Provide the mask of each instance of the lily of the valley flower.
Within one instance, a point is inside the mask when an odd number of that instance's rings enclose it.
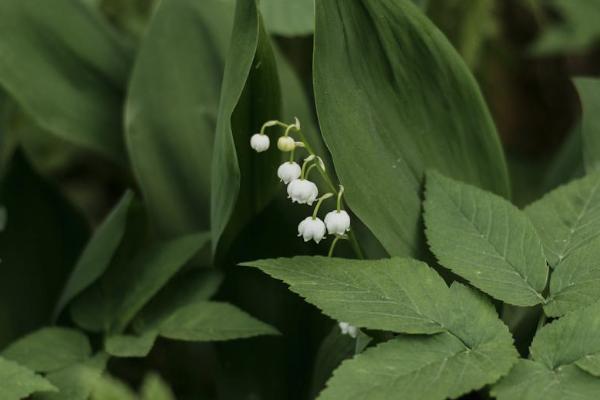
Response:
[[[251,137],[250,144],[252,148],[253,149],[257,152],[263,152],[269,149],[270,144],[270,140],[268,136],[265,134],[260,133],[256,133]]]
[[[342,235],[350,230],[350,217],[348,213],[344,210],[335,210],[326,214],[324,221],[326,225],[328,233],[334,235]]]
[[[313,240],[318,243],[325,237],[326,229],[324,222],[321,219],[310,216],[301,221],[298,227],[298,236],[302,236],[305,242]]]
[[[350,323],[344,322],[339,322],[339,326],[342,333],[342,334],[346,334],[352,337],[352,338],[356,338],[358,334],[358,328],[349,324]]]
[[[278,140],[277,145],[278,149],[284,152],[289,152],[295,149],[296,147],[296,143],[294,139],[292,137],[288,136],[280,136]]]
[[[290,161],[288,162],[282,163],[278,169],[277,174],[281,181],[285,183],[285,184],[289,184],[290,182],[299,178],[301,174],[301,167],[296,162]]]
[[[288,197],[292,199],[292,201],[301,204],[306,204],[311,205],[316,199],[318,195],[318,189],[315,183],[305,179],[295,179],[288,184],[287,189]]]

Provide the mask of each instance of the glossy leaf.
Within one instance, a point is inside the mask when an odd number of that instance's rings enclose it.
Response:
[[[92,351],[88,338],[82,333],[76,330],[72,329],[56,327],[49,327],[41,329],[21,338],[2,351],[1,355],[5,358],[37,372],[51,372],[85,360],[91,355]]]
[[[266,205],[278,180],[275,173],[277,162],[281,157],[276,150],[269,153],[257,154],[251,150],[249,143],[251,135],[258,131],[264,122],[278,118],[280,110],[280,90],[273,53],[254,0],[237,2],[233,32],[225,69],[218,115],[212,169],[211,214],[212,246],[216,249],[222,236],[229,224],[230,219],[235,222],[231,235]],[[273,135],[273,143],[277,136]]]
[[[574,80],[579,94],[583,109],[582,124],[583,150],[584,160],[587,173],[596,170],[600,167],[600,119],[599,115],[600,109],[600,79],[584,78]],[[598,15],[600,18],[600,6],[596,6],[598,9]]]
[[[27,397],[34,393],[39,392],[57,391],[57,388],[41,376],[36,374],[32,371],[12,361],[0,357],[0,397],[4,400],[19,400]]]
[[[133,193],[128,191],[122,198],[105,220],[97,229],[80,256],[63,291],[60,299],[56,307],[55,316],[59,314],[67,304],[99,278],[106,270],[109,266],[112,259],[125,234],[128,213],[133,197]]]
[[[58,0],[52,2],[7,0],[0,3],[0,35],[3,39],[0,43],[0,83],[41,127],[67,140],[98,152],[115,161],[126,163],[121,126],[122,114],[121,110],[122,96],[130,65],[130,52],[103,18],[80,1]]]
[[[509,188],[505,162],[493,122],[475,81],[460,57],[440,31],[409,1],[383,0],[331,0],[317,2],[314,65],[316,106],[323,135],[331,153],[339,178],[346,189],[345,196],[350,207],[375,235],[391,255],[419,254],[423,246],[420,224],[421,208],[421,185],[424,171],[432,166],[454,177],[506,196]]]
[[[209,229],[208,215],[210,187],[210,170],[221,81],[224,65],[224,55],[230,31],[233,8],[232,3],[216,0],[197,1],[191,0],[170,0],[159,3],[140,48],[129,89],[126,108],[126,138],[129,155],[153,223],[163,237],[170,237]]]
[[[600,235],[600,173],[594,173],[560,187],[549,193],[539,200],[527,207],[525,211],[534,224],[543,243],[546,257],[551,267],[556,267],[574,251],[589,243]]]
[[[440,263],[466,279],[481,290],[509,304],[524,306],[529,306],[546,302],[542,294],[547,282],[548,270],[540,240],[533,225],[524,213],[505,200],[493,194],[445,177],[438,173],[432,172],[427,175],[425,210],[426,235],[431,249]]]

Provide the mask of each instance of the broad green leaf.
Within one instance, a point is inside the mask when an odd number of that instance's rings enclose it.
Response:
[[[574,81],[578,91],[582,105],[583,113],[582,122],[583,153],[586,170],[588,173],[600,168],[600,118],[599,114],[600,110],[600,79],[584,78],[579,78]],[[597,5],[598,11],[598,17],[600,17],[600,5]]]
[[[529,306],[546,302],[542,294],[547,282],[548,270],[540,240],[533,225],[524,213],[505,200],[493,194],[474,187],[445,177],[434,171],[427,175],[425,210],[424,216],[429,246],[441,264],[463,277],[483,291],[507,303],[522,306]]]
[[[421,185],[425,169],[433,167],[451,176],[506,196],[509,188],[505,161],[492,119],[474,79],[460,57],[440,31],[409,1],[383,0],[329,0],[316,2],[316,26],[314,56],[315,92],[317,110],[324,139],[332,155],[338,176],[346,189],[345,196],[349,206],[373,233],[391,255],[415,255],[423,249],[423,239],[420,227],[421,209]]]
[[[73,329],[57,327],[50,327],[41,329],[21,338],[2,351],[1,355],[5,358],[37,372],[50,372],[67,367],[78,362],[86,360],[91,355],[92,351],[88,338],[81,332]]]
[[[582,371],[586,370],[593,374],[599,373],[592,361],[597,358],[600,353],[600,337],[597,333],[600,329],[600,303],[596,303],[590,306],[580,310],[572,312],[540,329],[536,335],[530,348],[532,361],[521,361],[510,374],[495,387],[492,393],[496,395],[499,400],[517,399],[532,400],[542,399],[547,400],[578,399],[589,400],[596,399],[600,389],[600,379]]]
[[[298,0],[292,1],[270,0],[260,0],[260,9],[265,21],[266,26],[271,33],[284,36],[300,36],[313,34],[314,28],[314,14],[315,0]]]
[[[456,335],[462,335],[463,331],[485,323],[502,325],[499,321],[486,319],[490,311],[480,303],[463,305],[456,299],[441,277],[432,269],[425,264],[416,260],[396,258],[377,260],[354,260],[314,256],[283,259],[261,260],[241,264],[256,267],[269,275],[290,285],[290,290],[300,295],[335,320],[348,322],[356,327],[375,329],[414,334],[429,334],[443,332],[449,330]],[[477,324],[468,321],[477,315]]]
[[[98,380],[94,386],[93,391],[91,394],[90,400],[137,400],[137,397],[133,391],[123,382],[108,375],[104,375],[101,379]]]
[[[250,137],[268,120],[278,118],[280,110],[280,88],[273,53],[254,0],[237,2],[233,32],[224,74],[218,115],[212,167],[211,214],[212,248],[216,249],[231,219],[237,225],[232,225],[228,236],[234,236],[237,230],[255,214],[263,209],[269,200],[273,189],[278,182],[276,175],[277,162],[281,157],[278,151],[273,150],[268,153],[258,154],[249,148]],[[277,137],[273,135],[273,147]]]
[[[189,235],[170,241],[143,248],[137,252],[133,259],[127,262],[114,264],[100,280],[89,289],[76,301],[71,309],[72,314],[76,322],[85,328],[93,330],[103,330],[109,333],[119,333],[123,331],[132,319],[198,251],[208,244],[209,235],[204,233]]]
[[[41,1],[4,0],[0,4],[0,35],[3,39],[0,44],[0,83],[6,90],[42,128],[74,143],[96,151],[115,161],[126,163],[122,134],[122,96],[130,65],[130,51],[122,45],[123,41],[98,14],[81,2],[69,0]]]
[[[0,203],[5,207],[8,217],[8,222],[4,231],[0,233],[0,349],[20,336],[49,324],[54,305],[87,237],[87,227],[79,214],[58,192],[56,188],[43,181],[33,170],[21,152],[16,152],[9,171],[0,184]]]
[[[600,391],[600,379],[594,377],[574,365],[568,365],[555,370],[551,370],[537,362],[522,359],[512,370],[510,374],[493,387],[491,393],[497,400],[565,400],[569,399],[586,400],[596,400]]]
[[[266,335],[275,335],[279,333],[276,329],[252,317],[231,304],[216,302],[201,301],[185,305],[177,310],[160,322],[158,329],[159,334],[166,338],[187,341],[220,341]]]
[[[535,226],[544,246],[545,255],[551,267],[556,267],[574,251],[587,244],[600,235],[600,171],[571,182],[556,189],[526,208],[526,213]]]
[[[159,3],[143,40],[133,72],[126,105],[126,138],[129,155],[153,223],[163,237],[170,237],[209,229],[209,216],[210,170],[221,81],[224,65],[224,55],[231,24],[233,5],[221,0],[168,0]]]
[[[26,398],[36,392],[42,392],[57,391],[57,388],[41,376],[36,374],[32,371],[12,361],[0,357],[0,398],[4,400],[18,400]]]
[[[50,373],[46,377],[49,381],[59,389],[59,393],[50,393],[38,394],[34,396],[33,400],[88,400],[95,386],[101,378],[107,363],[108,359],[107,355],[103,353],[98,353],[90,359],[60,370]]]
[[[458,339],[447,333],[443,333],[431,336],[400,337],[368,350],[349,361],[344,362],[341,367],[337,369],[324,392],[319,396],[319,400],[338,399],[356,400],[360,399],[379,400],[394,398],[398,393],[402,393],[402,398],[415,399],[442,400],[448,398],[454,398],[493,382],[509,371],[516,358],[509,340],[505,343],[489,343],[476,350],[469,349]]]
[[[558,317],[570,312],[584,307],[594,303],[600,300],[600,240],[597,239],[584,246],[576,249],[571,252],[568,257],[558,264],[551,276],[548,303],[544,306],[544,310],[547,315],[553,317]]]
[[[128,190],[122,198],[105,220],[97,229],[80,256],[63,291],[54,313],[57,317],[67,304],[99,278],[106,270],[109,266],[112,259],[125,234],[128,213],[133,197],[133,193]]]
[[[148,332],[140,336],[118,334],[109,336],[105,340],[104,349],[109,355],[117,357],[146,357],[151,350],[155,342],[157,334],[154,332]]]
[[[175,400],[175,396],[167,385],[158,374],[154,373],[149,373],[145,378],[140,389],[141,393],[141,400]]]

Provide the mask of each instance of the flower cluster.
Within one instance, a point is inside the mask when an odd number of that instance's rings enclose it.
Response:
[[[327,233],[335,237],[330,248],[330,256],[335,245],[338,240],[347,238],[346,234],[350,231],[350,216],[342,207],[342,196],[345,189],[340,184],[339,191],[332,185],[332,191],[319,197],[319,189],[315,182],[309,179],[310,172],[315,168],[325,177],[327,182],[331,182],[322,159],[314,153],[301,132],[300,123],[297,118],[293,124],[287,124],[276,120],[265,122],[260,131],[251,137],[250,144],[253,149],[258,152],[263,152],[268,150],[270,146],[270,137],[265,133],[267,128],[277,126],[285,129],[284,134],[277,139],[277,148],[284,153],[290,153],[289,160],[280,165],[277,172],[280,181],[287,185],[287,196],[293,203],[304,204],[311,206],[316,202],[313,213],[298,224],[298,236],[303,238],[305,242],[312,240],[319,244],[325,237]],[[324,221],[317,216],[322,203],[326,200],[337,195],[337,209],[326,214]],[[302,166],[296,162],[295,151],[299,148],[303,148],[308,152],[308,156],[302,160]],[[292,135],[298,135],[298,142]]]

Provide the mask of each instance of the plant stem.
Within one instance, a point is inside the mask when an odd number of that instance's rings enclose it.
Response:
[[[328,257],[332,257],[333,253],[334,250],[337,243],[340,239],[340,236],[337,236],[337,234],[333,241],[328,252]]]

